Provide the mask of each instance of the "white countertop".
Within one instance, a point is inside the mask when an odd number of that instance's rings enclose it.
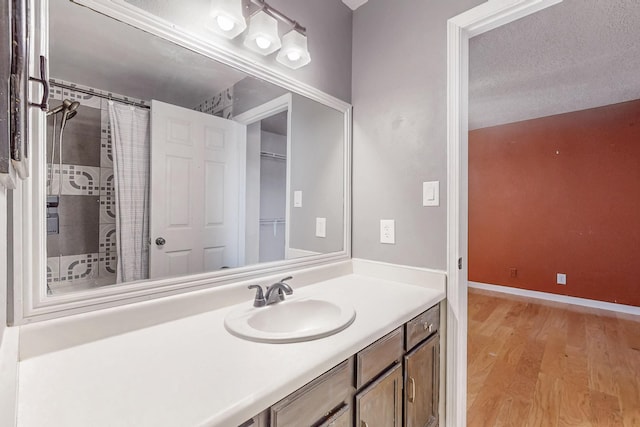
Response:
[[[25,359],[19,363],[18,427],[64,426],[68,427],[81,426],[236,426],[252,417],[413,317],[445,298],[445,291],[352,274],[294,290],[297,295],[307,295],[319,291],[339,296],[352,303],[357,313],[353,325],[335,335],[314,341],[285,344],[267,344],[248,341],[235,337],[225,330],[223,322],[225,316],[235,305],[140,329]]]

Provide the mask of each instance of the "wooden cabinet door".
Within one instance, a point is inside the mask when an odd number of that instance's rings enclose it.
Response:
[[[397,364],[370,385],[357,394],[355,399],[356,417],[356,422],[355,427],[402,427],[402,372],[401,365]]]
[[[405,356],[405,427],[433,427],[438,425],[439,387],[439,333],[417,347]]]

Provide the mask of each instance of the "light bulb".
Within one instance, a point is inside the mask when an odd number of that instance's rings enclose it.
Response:
[[[216,17],[216,21],[221,30],[225,31],[229,31],[234,28],[235,25],[233,21],[227,17],[222,15],[220,15]]]
[[[294,62],[299,60],[301,56],[300,53],[300,52],[293,50],[295,51],[291,51],[287,52],[287,57],[289,60]]]
[[[257,46],[262,49],[266,49],[270,47],[272,42],[268,39],[264,37],[260,36],[257,36],[255,40]]]

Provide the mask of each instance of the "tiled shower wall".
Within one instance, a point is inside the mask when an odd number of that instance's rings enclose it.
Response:
[[[233,116],[233,87],[231,87],[210,98],[208,98],[194,108],[194,110],[231,120]]]
[[[77,115],[67,122],[64,133],[62,161],[62,185],[58,212],[60,220],[59,233],[47,235],[47,282],[51,293],[60,293],[114,284],[117,263],[115,221],[115,204],[113,180],[113,162],[108,103],[108,97],[124,99],[149,105],[145,101],[116,94],[58,79],[51,79],[50,109],[60,105],[64,99],[81,102]],[[202,101],[194,110],[228,119],[232,119],[233,87]],[[59,187],[59,170],[56,146],[56,161],[49,173],[51,178],[48,194],[57,195]],[[50,162],[53,133],[53,115],[48,119],[47,158]],[[103,96],[90,95],[54,86],[56,82],[94,92]],[[59,137],[61,114],[56,116],[56,138]]]
[[[115,204],[113,180],[113,161],[107,99],[57,87],[55,81],[106,95],[110,93],[63,81],[52,79],[52,88],[50,96],[50,105],[53,109],[65,99],[81,102],[77,115],[68,121],[64,132],[62,162],[62,185],[59,205],[60,233],[47,235],[47,282],[51,293],[61,292],[114,284],[117,261],[115,249]],[[60,183],[59,177],[58,154],[56,148],[56,161],[48,177],[52,177],[47,194],[57,195]],[[54,116],[50,116],[48,120],[47,157],[50,162],[52,144]],[[61,113],[56,116],[55,137],[59,138]],[[139,102],[143,101],[127,98]]]

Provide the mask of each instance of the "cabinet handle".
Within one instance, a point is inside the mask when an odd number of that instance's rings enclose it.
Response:
[[[414,403],[415,399],[415,382],[414,378],[410,377],[409,376],[410,389],[410,393],[408,399],[409,403]]]
[[[331,411],[326,414],[329,417],[324,421],[316,427],[330,427],[335,425],[337,420],[349,409],[349,405],[343,402],[339,406],[335,408]]]
[[[434,324],[430,323],[429,324],[425,322],[423,325],[423,329],[428,331],[429,332],[433,332],[433,325]]]

